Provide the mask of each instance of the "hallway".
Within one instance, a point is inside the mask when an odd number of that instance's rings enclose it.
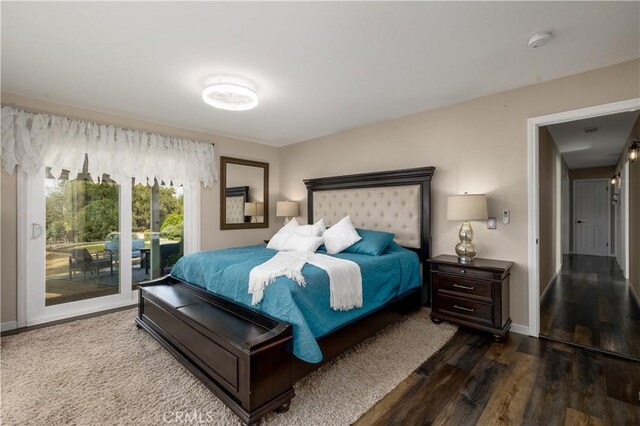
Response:
[[[629,286],[614,258],[610,257],[581,255],[564,256],[563,266],[557,278],[541,302],[540,312],[541,318],[540,337],[549,338],[613,353],[640,360],[640,310],[629,290]]]

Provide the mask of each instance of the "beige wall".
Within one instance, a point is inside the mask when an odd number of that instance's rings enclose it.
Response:
[[[275,219],[275,207],[279,192],[279,156],[277,148],[169,126],[37,100],[2,92],[1,101],[3,105],[11,105],[37,112],[52,113],[152,132],[210,142],[215,142],[216,164],[219,170],[219,156],[227,156],[270,163],[269,188],[269,200],[270,228],[246,230],[220,230],[219,187],[217,181],[212,188],[203,189],[201,200],[201,216],[202,224],[201,241],[203,250],[240,245],[259,243],[270,237],[277,231],[278,223]],[[1,182],[2,190],[0,203],[2,207],[1,288],[1,319],[3,323],[16,320],[17,255],[16,220],[16,178],[2,172]]]
[[[640,218],[640,159],[634,162],[629,164],[629,215],[630,220],[629,227],[629,279],[636,295],[640,298],[640,223],[637,218]],[[640,116],[636,121],[628,139],[640,139]],[[616,167],[616,172],[621,172],[627,160],[628,143]]]
[[[0,271],[1,271],[0,301],[1,301],[0,315],[2,323],[16,320],[17,307],[15,302],[17,293],[17,229],[16,225],[17,217],[17,212],[14,206],[17,204],[17,188],[15,175],[11,176],[2,171],[1,182],[1,206],[0,219],[1,239],[0,237],[1,246],[0,250],[2,254]]]
[[[459,223],[446,221],[446,196],[453,194],[484,192],[489,196],[489,215],[499,217],[502,209],[511,209],[512,219],[508,226],[498,221],[498,230],[490,231],[480,224],[474,225],[475,239],[480,257],[510,260],[515,262],[511,283],[511,317],[516,324],[528,325],[527,245],[527,118],[633,98],[640,96],[639,61],[635,60],[609,67],[501,93],[461,103],[284,147],[280,151],[280,179],[281,198],[304,201],[306,194],[302,179],[340,174],[376,171],[434,165],[432,220],[432,254],[454,253]],[[306,215],[306,203],[301,203],[302,216]]]
[[[630,225],[629,234],[629,264],[630,262],[629,278],[636,295],[640,298],[640,223],[638,219],[640,218],[640,160],[630,164],[629,177],[630,186],[629,189],[630,198],[629,211]],[[634,128],[633,139],[640,139],[640,118]]]
[[[540,194],[539,213],[539,224],[540,228],[539,235],[540,259],[540,296],[547,289],[558,270],[558,265],[556,264],[557,250],[556,238],[560,232],[559,224],[556,218],[556,212],[559,207],[558,203],[560,195],[557,190],[560,178],[557,168],[557,164],[560,160],[560,154],[554,140],[547,127],[541,127],[539,131],[539,190]]]

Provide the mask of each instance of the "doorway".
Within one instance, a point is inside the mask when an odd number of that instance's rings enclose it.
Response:
[[[627,152],[630,141],[640,135],[640,110],[632,108],[626,111],[567,121],[547,126],[539,126],[539,144],[540,190],[538,207],[539,223],[539,241],[537,245],[539,290],[539,336],[630,358],[640,359],[640,308],[633,285],[625,271],[629,269],[630,211],[629,187],[638,187],[640,182],[629,178]],[[554,172],[550,162],[557,166]],[[568,205],[570,213],[563,210]]]
[[[92,177],[86,171],[86,158],[84,170],[76,175],[64,170],[55,178],[48,169],[43,169],[33,176],[19,175],[21,199],[18,204],[21,221],[19,227],[24,233],[20,270],[19,290],[22,294],[19,312],[25,320],[20,326],[27,326],[133,304],[137,302],[137,283],[157,278],[169,273],[172,266],[185,253],[185,237],[190,240],[187,245],[187,253],[193,245],[193,227],[188,225],[194,216],[194,190],[190,187],[185,191],[182,186],[172,186],[156,181],[136,184],[135,180],[114,181],[107,175]],[[192,202],[185,202],[185,197],[190,198]]]

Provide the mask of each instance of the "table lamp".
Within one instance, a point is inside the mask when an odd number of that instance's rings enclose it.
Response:
[[[456,245],[455,249],[460,263],[473,263],[473,259],[476,254],[476,246],[472,243],[473,237],[473,231],[470,222],[472,220],[487,220],[487,208],[486,195],[482,194],[466,194],[462,195],[448,197],[447,208],[447,219],[452,220],[463,221],[459,233],[460,242]]]
[[[251,217],[251,223],[255,223],[257,219],[256,216],[258,216],[258,206],[256,202],[245,202],[244,207],[244,216],[248,216]]]
[[[294,201],[278,201],[276,208],[276,217],[285,217],[285,225],[289,222],[290,218],[294,217],[299,216],[298,203]]]

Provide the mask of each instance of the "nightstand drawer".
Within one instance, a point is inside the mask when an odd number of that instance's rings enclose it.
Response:
[[[471,319],[489,324],[493,323],[492,305],[470,300],[440,294],[438,297],[438,302],[436,308],[437,312],[447,315],[451,315],[462,318]]]
[[[510,297],[509,290],[510,270],[514,263],[504,261],[476,258],[472,264],[459,264],[457,256],[447,255],[441,255],[430,259],[432,291],[432,310],[430,316],[434,323],[447,321],[493,333],[494,337],[497,341],[504,341],[511,324],[509,305]]]
[[[472,269],[461,265],[461,266],[438,265],[438,271],[444,273],[455,275],[459,275],[464,276],[490,279],[494,279],[494,273],[490,271],[486,271],[482,270]]]
[[[492,286],[491,282],[484,282],[477,280],[455,276],[437,274],[434,285],[437,291],[442,291],[446,293],[452,293],[463,296],[471,296],[491,301],[492,299]]]

